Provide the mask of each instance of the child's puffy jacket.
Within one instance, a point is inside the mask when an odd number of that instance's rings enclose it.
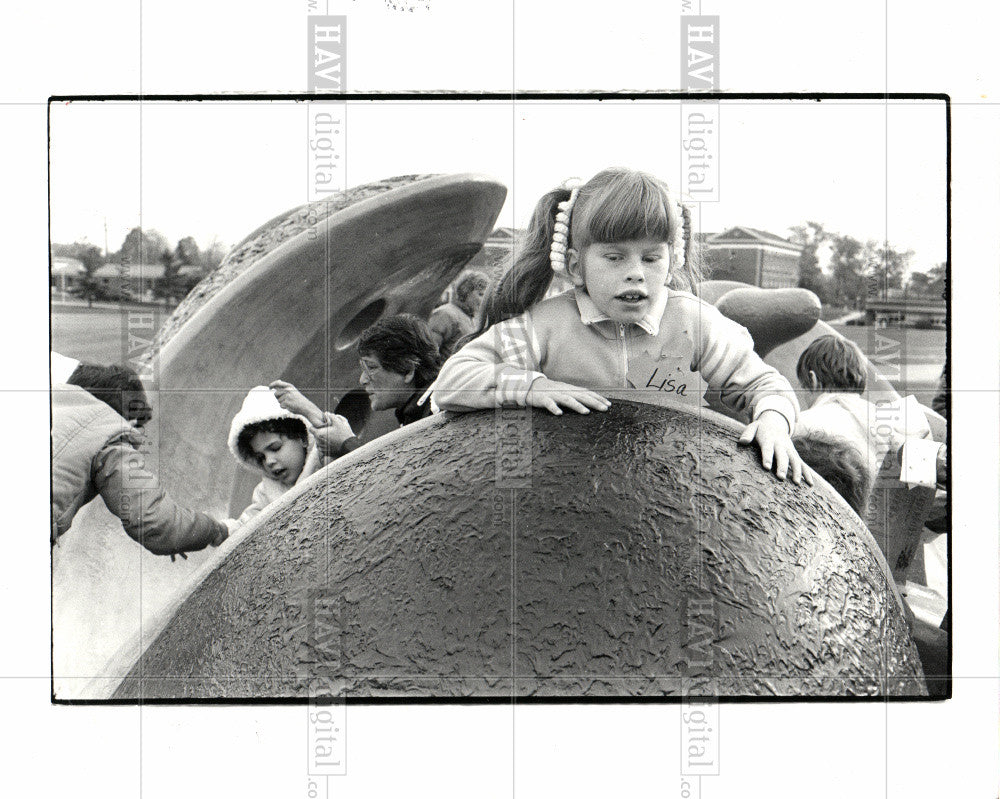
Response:
[[[62,384],[54,386],[52,392],[52,490],[51,501],[52,519],[51,540],[53,544],[68,530],[78,510],[99,495],[112,513],[120,519],[127,534],[154,554],[176,554],[220,544],[229,535],[226,526],[205,514],[180,507],[160,488],[157,477],[145,468],[140,434],[118,413],[80,387]]]

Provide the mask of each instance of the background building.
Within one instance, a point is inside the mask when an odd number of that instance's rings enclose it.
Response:
[[[699,237],[703,262],[707,278],[717,280],[733,280],[765,288],[798,287],[799,277],[799,258],[802,247],[774,234],[739,225],[718,234],[704,234]]]

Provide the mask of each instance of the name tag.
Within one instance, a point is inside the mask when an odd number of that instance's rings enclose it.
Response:
[[[690,341],[682,339],[685,351],[681,352],[650,351],[650,348],[642,347],[630,353],[628,376],[629,384],[640,391],[668,395],[672,398],[688,402],[694,407],[704,407],[703,396],[707,387],[702,379],[700,374],[691,370],[690,365],[693,358],[693,346]]]

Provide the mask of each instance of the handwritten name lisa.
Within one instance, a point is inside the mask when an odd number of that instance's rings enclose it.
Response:
[[[658,369],[654,369],[646,384],[646,388],[653,388],[659,391],[667,393],[674,393],[680,396],[686,396],[686,391],[687,387],[686,383],[679,383],[673,378],[664,378],[658,384],[656,380]]]

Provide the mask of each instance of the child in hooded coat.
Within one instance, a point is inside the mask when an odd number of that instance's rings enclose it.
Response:
[[[271,389],[265,386],[255,386],[247,395],[240,410],[232,421],[228,441],[229,448],[235,458],[246,467],[263,475],[261,481],[254,490],[251,503],[236,521],[237,525],[243,525],[296,484],[306,479],[327,463],[318,450],[313,429],[305,417],[284,409],[279,403]]]

